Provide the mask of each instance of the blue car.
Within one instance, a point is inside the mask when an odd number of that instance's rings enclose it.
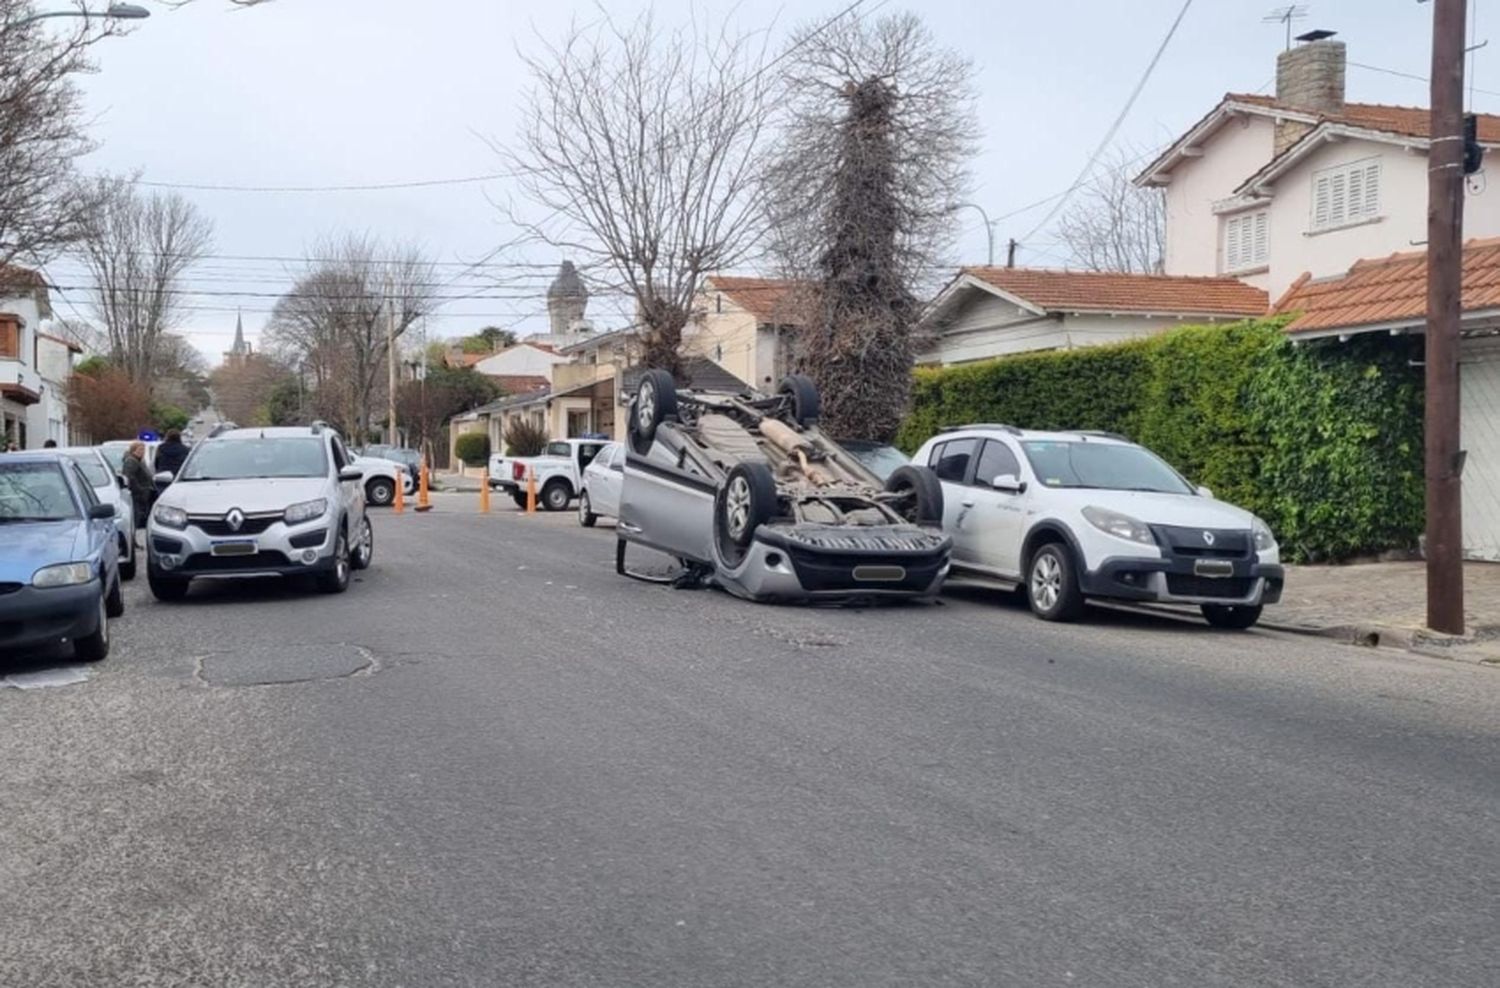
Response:
[[[0,454],[0,657],[71,641],[77,659],[94,662],[106,658],[110,647],[108,619],[124,613],[113,506],[100,502],[89,483],[70,460],[52,451]]]

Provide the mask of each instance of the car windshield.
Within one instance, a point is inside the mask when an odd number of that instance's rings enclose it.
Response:
[[[109,470],[91,453],[69,454],[70,459],[76,464],[91,486],[97,488],[113,486],[114,481]]]
[[[76,519],[80,514],[60,465],[55,462],[34,462],[6,463],[0,462],[0,523],[28,521],[50,521]]]
[[[1048,441],[1034,440],[1021,443],[1034,473],[1042,484],[1054,488],[1092,488],[1186,494],[1194,491],[1173,469],[1158,457],[1141,447],[1121,444],[1083,441]]]
[[[881,480],[886,480],[897,469],[908,464],[909,458],[898,449],[892,446],[878,443],[851,443],[844,447],[852,456]]]
[[[184,466],[178,481],[230,480],[260,478],[320,477],[327,473],[323,440],[315,438],[255,438],[207,441],[197,448]]]
[[[126,446],[103,446],[99,450],[114,471],[118,473],[123,469],[123,461],[126,450]]]

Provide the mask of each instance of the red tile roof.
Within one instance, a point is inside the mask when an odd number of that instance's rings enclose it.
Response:
[[[36,336],[42,339],[48,340],[64,346],[74,353],[83,353],[83,347],[76,342],[54,335],[40,332],[36,332]]]
[[[712,275],[706,279],[706,288],[721,292],[736,305],[752,315],[761,323],[780,324],[796,318],[792,308],[793,296],[800,283],[794,280]]]
[[[546,389],[550,387],[550,382],[545,376],[529,375],[485,375],[497,383],[505,395],[518,395]]]
[[[41,274],[33,270],[13,265],[0,265],[0,288],[9,289],[21,288],[30,289],[47,288],[47,283]]]
[[[1203,315],[1255,316],[1268,312],[1268,294],[1234,278],[1104,273],[1022,268],[986,267],[965,267],[962,272],[1046,310],[1172,313]]]
[[[1426,139],[1430,133],[1430,112],[1427,108],[1379,104],[1346,103],[1342,111],[1335,113],[1318,113],[1280,103],[1273,97],[1257,94],[1230,94],[1225,95],[1225,101],[1251,104],[1271,110],[1282,110],[1316,117],[1320,120],[1373,130]],[[1478,114],[1479,139],[1483,142],[1500,143],[1500,115]]]
[[[1305,274],[1291,285],[1273,310],[1282,314],[1298,314],[1285,330],[1294,334],[1382,325],[1424,322],[1426,314],[1426,250],[1393,254],[1385,258],[1358,260],[1345,275],[1314,280]],[[1500,238],[1469,240],[1463,250],[1462,306],[1464,310],[1500,309]]]

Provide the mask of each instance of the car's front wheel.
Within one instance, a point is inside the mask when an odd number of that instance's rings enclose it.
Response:
[[[1263,609],[1262,605],[1227,605],[1203,604],[1200,609],[1206,621],[1213,627],[1232,630],[1245,630],[1255,625],[1260,619]]]
[[[105,598],[106,613],[110,617],[118,617],[124,615],[125,607],[121,582],[117,578]]]
[[[81,662],[94,662],[102,660],[108,656],[110,649],[108,606],[104,594],[100,594],[97,629],[90,635],[75,639],[74,644],[75,657]]]
[[[1072,554],[1066,545],[1054,542],[1043,545],[1032,556],[1027,572],[1027,595],[1031,608],[1036,615],[1047,621],[1072,621],[1083,613],[1084,599],[1078,583]]]
[[[186,595],[189,588],[189,581],[185,579],[162,576],[148,570],[148,585],[154,597],[159,601],[168,602],[181,601]]]
[[[579,494],[578,514],[580,525],[584,527],[594,527],[598,517],[592,510],[591,500],[586,489]]]
[[[137,570],[137,552],[134,545],[127,545],[122,537],[118,565],[120,578],[125,581],[133,580]]]
[[[366,570],[373,562],[374,539],[373,528],[368,517],[364,517],[361,522],[359,544],[354,550],[351,557],[351,565],[354,570]]]
[[[346,532],[341,528],[338,533],[332,565],[317,576],[318,588],[325,593],[336,594],[345,592],[349,586],[351,570],[351,559],[349,541]]]

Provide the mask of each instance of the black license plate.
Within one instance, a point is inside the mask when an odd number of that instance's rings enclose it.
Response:
[[[253,541],[214,542],[211,551],[213,556],[232,556],[251,555],[257,553],[257,544]]]
[[[1228,578],[1234,575],[1233,563],[1225,560],[1200,559],[1194,562],[1194,575],[1211,578]]]

